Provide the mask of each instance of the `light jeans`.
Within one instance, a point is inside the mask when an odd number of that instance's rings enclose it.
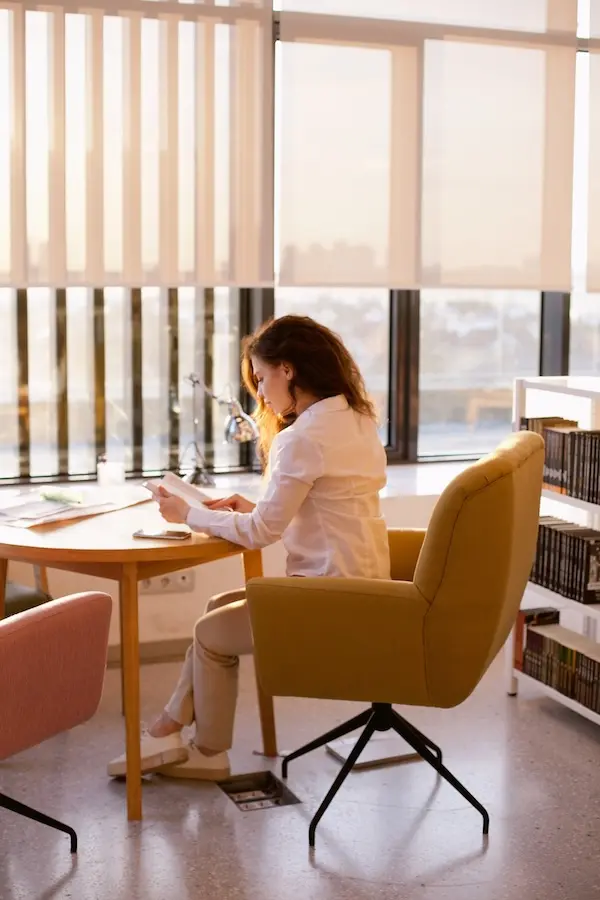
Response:
[[[243,588],[217,595],[208,602],[206,614],[195,624],[193,643],[188,650],[178,683],[165,709],[172,719],[184,726],[195,723],[195,742],[197,746],[218,752],[228,750],[232,745],[234,721],[238,690],[239,656],[253,652],[251,625]]]

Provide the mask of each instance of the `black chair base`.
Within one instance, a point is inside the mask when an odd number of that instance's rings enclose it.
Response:
[[[374,703],[370,708],[285,757],[282,763],[282,778],[287,779],[289,762],[323,746],[329,742],[340,738],[354,730],[364,726],[364,729],[330,789],[309,825],[309,845],[314,848],[317,825],[355,764],[363,750],[375,732],[393,730],[401,737],[483,816],[483,833],[487,836],[489,829],[489,815],[487,811],[453,774],[443,764],[442,750],[426,736],[396,712],[390,704]]]
[[[78,838],[76,832],[69,826],[1,793],[0,794],[0,808],[4,808],[37,822],[53,828],[70,836],[70,847],[72,855],[77,853]]]

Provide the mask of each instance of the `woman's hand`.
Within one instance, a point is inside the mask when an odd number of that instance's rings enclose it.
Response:
[[[227,498],[205,502],[204,504],[208,509],[215,510],[228,510],[241,513],[250,513],[255,509],[255,504],[238,494],[235,494]]]
[[[162,485],[159,489],[157,499],[161,516],[169,523],[185,524],[191,507],[181,498],[168,493]]]

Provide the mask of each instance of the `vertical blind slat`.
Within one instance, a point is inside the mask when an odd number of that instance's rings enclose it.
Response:
[[[63,9],[56,9],[52,12],[51,21],[48,82],[51,87],[50,109],[49,186],[50,229],[49,238],[49,262],[51,283],[57,287],[65,286],[67,281],[66,262],[66,213],[65,118],[66,114],[65,89],[65,18]]]
[[[178,247],[178,180],[179,176],[178,155],[179,114],[178,67],[178,19],[172,15],[160,22],[160,34],[159,43],[161,87],[160,98],[160,149],[159,180],[160,184],[159,205],[159,262],[163,283],[170,285],[178,284],[179,278]]]
[[[142,283],[141,200],[142,192],[141,175],[141,15],[129,15],[125,20],[124,59],[123,66],[124,77],[123,168],[123,240],[124,280],[127,285],[138,288]]]
[[[215,23],[208,21],[196,23],[194,52],[195,52],[196,91],[195,96],[195,166],[196,188],[195,227],[196,280],[199,285],[211,285],[217,282],[217,274],[215,270],[215,27]]]
[[[11,57],[13,100],[12,106],[11,161],[11,256],[13,285],[23,288],[27,283],[27,235],[26,202],[26,79],[25,60],[26,56],[25,13],[23,9],[15,8],[12,12]]]
[[[86,203],[86,271],[85,280],[92,286],[100,286],[104,281],[104,223],[103,156],[103,17],[101,12],[95,11],[88,17],[86,38],[87,48],[87,69],[86,73],[87,103]]]

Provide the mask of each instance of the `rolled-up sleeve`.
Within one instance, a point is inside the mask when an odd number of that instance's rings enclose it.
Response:
[[[277,435],[272,445],[269,462],[269,478],[264,494],[252,512],[248,514],[205,509],[191,509],[186,522],[192,530],[208,533],[250,549],[259,549],[274,543],[279,539],[302,505],[316,480],[323,474],[323,458],[321,449],[318,444],[303,435],[294,433],[293,427]]]

